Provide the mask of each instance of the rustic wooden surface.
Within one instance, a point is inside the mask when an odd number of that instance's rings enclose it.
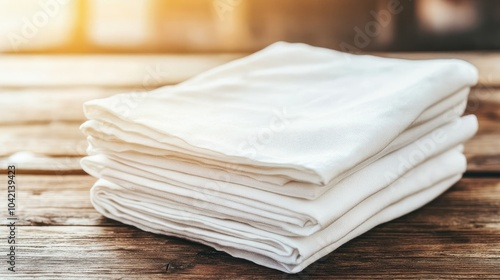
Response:
[[[78,161],[85,154],[86,142],[78,128],[84,118],[81,108],[84,101],[108,96],[121,92],[139,92],[159,86],[177,83],[211,67],[241,56],[241,54],[230,55],[136,56],[93,56],[89,57],[9,56],[0,57],[0,168],[4,175],[7,164],[15,162],[18,167],[18,271],[15,275],[8,273],[4,258],[0,257],[0,279],[31,279],[35,276],[48,279],[152,279],[156,278],[177,279],[247,279],[342,279],[379,278],[422,279],[443,278],[500,279],[500,53],[387,54],[383,56],[407,57],[412,59],[449,57],[462,58],[474,63],[480,70],[480,84],[471,92],[467,111],[478,116],[480,123],[479,133],[465,146],[468,165],[465,177],[442,196],[417,211],[378,227],[348,243],[296,275],[289,275],[259,266],[189,241],[147,233],[102,217],[90,204],[88,192],[94,180],[80,169]],[[6,219],[0,228],[0,236],[7,236]],[[7,252],[7,243],[0,246],[0,256]],[[0,209],[6,209],[5,199],[1,199]]]

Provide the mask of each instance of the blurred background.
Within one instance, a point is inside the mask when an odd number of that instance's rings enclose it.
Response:
[[[439,51],[462,50],[489,50],[500,49],[500,1],[488,0],[271,0],[0,0],[0,52],[21,54],[30,53],[167,53],[253,52],[279,40],[306,43],[346,51]]]

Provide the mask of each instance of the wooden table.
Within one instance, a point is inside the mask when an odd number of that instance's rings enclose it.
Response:
[[[0,279],[14,278],[5,261],[8,248],[6,165],[15,161],[17,165],[17,244],[16,277],[29,279],[34,276],[63,279],[80,278],[144,279],[151,278],[263,278],[290,278],[294,279],[325,278],[345,279],[350,278],[500,278],[500,53],[420,53],[416,54],[384,54],[380,55],[417,58],[458,57],[474,63],[480,70],[480,84],[471,92],[468,113],[475,113],[480,119],[479,133],[466,146],[468,169],[463,179],[443,195],[421,209],[388,223],[384,224],[353,240],[296,275],[290,275],[259,266],[214,250],[208,247],[180,239],[152,234],[105,218],[93,209],[89,200],[89,190],[95,180],[80,169],[78,161],[85,154],[86,142],[78,127],[83,122],[82,101],[128,91],[142,91],[162,85],[177,83],[202,71],[242,55],[85,56],[0,56],[0,164],[2,168],[0,210],[3,225],[0,230]]]

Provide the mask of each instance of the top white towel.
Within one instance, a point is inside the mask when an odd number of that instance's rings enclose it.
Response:
[[[263,169],[267,174],[280,176],[289,180],[325,185],[380,152],[411,126],[418,124],[432,106],[477,83],[477,71],[471,64],[458,60],[435,60],[417,61],[382,58],[365,55],[352,55],[302,44],[293,44],[280,42],[272,45],[252,55],[215,68],[178,85],[160,88],[143,96],[123,94],[104,99],[90,101],[84,105],[87,118],[113,124],[130,133],[148,137],[168,145],[173,152],[218,162],[235,164],[241,168]]]

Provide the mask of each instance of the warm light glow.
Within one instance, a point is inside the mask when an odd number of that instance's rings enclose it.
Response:
[[[459,0],[429,0],[407,1],[379,0],[354,1],[348,0],[127,0],[0,0],[0,53],[47,53],[51,54],[66,53],[180,53],[253,52],[277,41],[299,42],[346,51],[399,51],[498,48],[497,26],[500,21],[496,15],[500,2]],[[354,45],[355,49],[341,46]]]
[[[0,51],[15,51],[38,50],[57,47],[69,44],[72,39],[77,17],[77,1],[68,1],[46,0],[41,1],[33,0],[22,0],[18,1],[6,0],[0,0],[0,35]]]
[[[90,0],[88,8],[90,12],[88,16],[88,33],[89,39],[98,45],[105,46],[115,46],[118,42],[124,46],[139,46],[145,44],[148,39],[152,36],[152,24],[150,14],[152,7],[151,1],[147,0]],[[121,7],[119,8],[111,8],[113,7]]]

